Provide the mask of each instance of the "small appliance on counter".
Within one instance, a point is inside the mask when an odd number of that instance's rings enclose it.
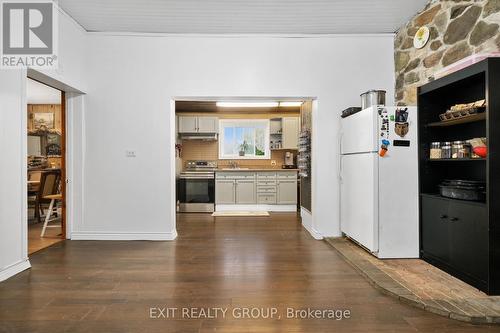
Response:
[[[285,154],[284,163],[282,166],[283,169],[296,169],[295,161],[294,158],[294,154],[290,152],[286,152]]]
[[[196,160],[198,161],[188,161],[186,164],[186,170],[180,173],[177,182],[177,197],[179,212],[215,212],[215,171],[217,168],[217,161]]]

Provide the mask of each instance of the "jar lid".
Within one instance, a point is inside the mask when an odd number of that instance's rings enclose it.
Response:
[[[443,146],[447,146],[451,145],[451,142],[443,142],[442,144]]]
[[[461,145],[465,144],[465,141],[454,141],[453,144],[457,145]]]

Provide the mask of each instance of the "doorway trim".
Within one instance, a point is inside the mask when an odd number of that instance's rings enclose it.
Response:
[[[75,103],[74,99],[85,94],[84,92],[67,84],[31,68],[24,72],[22,106],[24,111],[22,120],[23,132],[23,184],[27,184],[27,163],[26,159],[27,153],[27,96],[26,92],[27,80],[31,79],[61,91],[61,98],[65,100],[61,105],[61,112],[63,116],[64,136],[64,150],[63,154],[64,172],[61,177],[63,182],[64,199],[63,212],[65,221],[62,236],[63,239],[71,239],[75,215],[75,209],[77,205],[74,200],[75,196],[75,191],[84,189],[76,189],[73,185],[73,178],[76,177],[74,168],[75,150],[75,145],[77,140],[74,136],[74,112],[83,112],[83,104]],[[27,191],[24,191],[22,221],[23,219],[23,237],[22,241],[23,257],[28,258],[28,236],[27,213]]]
[[[301,96],[297,95],[279,96],[226,96],[222,97],[206,96],[171,96],[170,99],[170,145],[169,149],[170,165],[170,177],[171,181],[170,192],[170,218],[173,223],[173,227],[171,233],[173,236],[172,240],[178,236],[177,229],[176,192],[176,155],[174,147],[176,143],[176,113],[175,102],[178,101],[265,101],[273,100],[287,101],[306,100],[313,100],[313,106],[312,111],[313,115],[312,130],[313,135],[312,142],[312,156],[311,165],[313,175],[316,174],[315,166],[316,166],[316,142],[315,120],[318,110],[318,96]],[[324,238],[315,226],[315,222],[314,215],[301,207],[299,212],[303,217],[306,213],[306,221],[302,221],[302,226],[311,234],[314,239],[320,240]],[[315,200],[315,177],[313,176],[311,193],[312,199],[312,207],[314,212]]]

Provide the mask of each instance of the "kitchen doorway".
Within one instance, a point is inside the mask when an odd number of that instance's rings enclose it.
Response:
[[[310,127],[306,132],[301,123],[306,120],[306,125],[310,126],[313,98],[276,98],[271,99],[255,98],[234,99],[224,98],[182,98],[174,100],[172,104],[175,114],[173,130],[175,146],[175,197],[174,215],[176,219],[176,230],[180,232],[200,221],[233,221],[235,226],[242,221],[264,221],[263,216],[279,215],[283,218],[300,222],[303,210],[310,214],[311,208],[311,154]],[[307,194],[300,188],[305,180]],[[305,199],[304,204],[300,203],[303,195]],[[305,134],[309,139],[305,140]]]
[[[27,106],[27,177],[28,255],[60,242],[66,238],[66,192],[65,188],[66,170],[66,109],[64,92],[28,77],[26,90]]]

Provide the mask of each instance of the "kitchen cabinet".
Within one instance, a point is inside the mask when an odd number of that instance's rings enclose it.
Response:
[[[196,133],[197,131],[197,117],[187,116],[179,116],[178,119],[178,129],[179,133]]]
[[[218,131],[218,118],[216,117],[199,117],[197,118],[198,124],[198,133],[217,133]]]
[[[256,202],[255,180],[236,180],[236,203],[239,204],[255,204]]]
[[[218,117],[208,117],[202,116],[204,117],[190,116],[178,116],[178,127],[179,133],[218,133]]]
[[[216,172],[216,204],[235,204],[246,205],[250,204],[283,205],[296,205],[297,201],[297,171],[279,171],[275,172],[263,171],[259,172],[239,171],[231,171],[229,172]]]
[[[236,183],[234,179],[216,179],[215,190],[216,196],[215,198],[216,204],[235,204],[235,188]]]
[[[500,206],[499,202],[500,166],[500,136],[497,132],[500,127],[500,73],[500,58],[487,58],[483,60],[421,86],[417,88],[418,110],[419,178],[420,196],[420,254],[422,259],[483,291],[489,295],[500,295],[500,223]],[[470,138],[486,138],[488,154],[487,158],[463,159],[430,159],[431,143],[469,139]],[[454,179],[479,181],[485,183],[484,201],[480,202],[463,201],[439,197],[440,185],[446,180]],[[440,116],[454,105],[474,102],[486,99],[487,104],[474,115],[443,122]]]
[[[296,204],[297,200],[297,179],[293,180],[284,180],[282,179],[277,181],[277,204]]]
[[[298,149],[299,124],[299,117],[283,117],[282,120],[282,129],[283,133],[282,146],[283,149]]]
[[[488,218],[485,204],[451,199],[430,195],[422,195],[422,246],[421,250],[423,257],[436,263],[446,270],[452,272],[460,272],[462,279],[479,284],[486,284],[488,272]]]

